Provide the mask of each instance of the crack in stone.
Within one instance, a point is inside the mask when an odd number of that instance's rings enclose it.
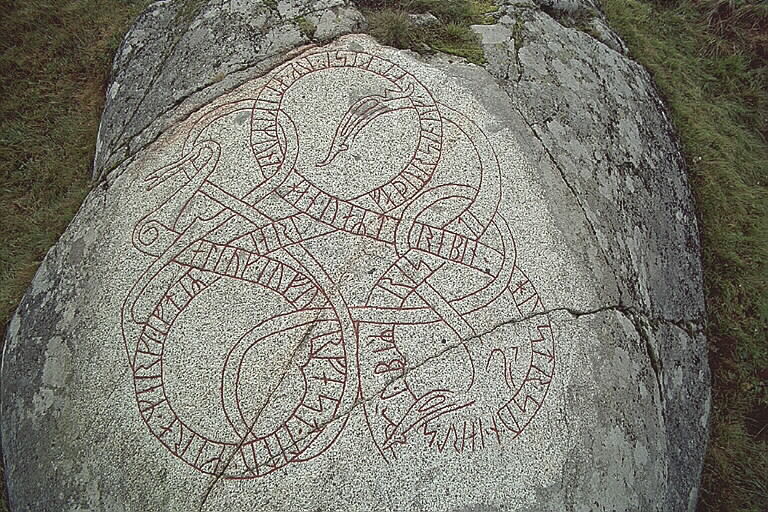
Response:
[[[622,313],[630,322],[638,334],[647,354],[656,382],[659,394],[660,406],[660,411],[662,416],[662,420],[666,423],[666,404],[663,380],[663,364],[652,342],[648,332],[648,328],[642,320],[641,316],[628,311]]]
[[[618,303],[620,304],[605,306],[587,311],[580,311],[572,308],[562,307],[548,310],[548,313],[563,311],[577,318],[583,316],[597,314],[602,312],[615,311],[627,316],[644,318],[650,325],[662,323],[676,327],[684,332],[690,337],[695,337],[696,335],[703,334],[705,329],[703,319],[697,319],[689,320],[668,318],[660,316],[652,316],[633,307]]]
[[[552,163],[559,173],[561,178],[571,193],[582,212],[591,232],[599,244],[600,251],[607,266],[610,267],[609,259],[603,247],[600,243],[601,238],[587,212],[586,208],[580,199],[580,195],[567,178],[564,170],[557,161],[551,151],[547,146],[536,129],[535,126],[531,125],[521,110],[516,105],[512,105],[519,114],[534,136],[540,143],[545,152],[549,157]]]
[[[645,350],[658,387],[662,419],[666,419],[666,408],[663,375],[664,370],[663,361],[652,341],[648,331],[654,329],[654,324],[661,323],[675,327],[683,331],[691,338],[704,333],[704,322],[700,320],[696,321],[688,321],[650,316],[631,307],[620,305],[607,306],[588,311],[578,311],[567,307],[553,309],[549,312],[564,311],[578,319],[584,316],[593,315],[611,311],[616,312],[627,318],[639,336]]]
[[[124,164],[133,162],[138,154],[157,141],[166,130],[160,130],[146,142],[131,150],[131,146],[136,139],[142,137],[147,131],[152,129],[152,125],[177,108],[190,98],[220,83],[227,78],[238,73],[242,73],[262,65],[270,60],[274,61],[267,70],[230,86],[226,88],[208,100],[205,104],[193,109],[189,114],[172,124],[178,124],[188,120],[193,114],[197,113],[211,102],[251,80],[265,77],[277,67],[295,57],[295,50],[307,51],[319,45],[311,42],[305,44],[300,41],[298,45],[278,51],[273,51],[274,41],[265,52],[254,55],[254,59],[249,62],[242,62],[239,66],[229,70],[220,78],[197,87],[183,94],[154,116],[153,120],[123,143],[116,146],[109,144],[104,150],[109,154],[104,159],[105,164],[109,162],[114,155],[124,151],[126,155],[106,169],[94,169],[98,174],[95,178],[96,184],[107,181],[113,171]],[[162,73],[163,65],[170,57],[186,32],[186,29],[172,45],[159,68],[148,85],[130,117],[114,141],[119,141],[123,136],[158,78]],[[274,12],[283,23],[275,27],[267,33],[278,30],[291,24],[280,18],[279,13]],[[332,9],[318,9],[307,12],[304,16],[318,14]],[[346,34],[348,32],[340,32],[335,38]]]
[[[283,366],[281,375],[275,387],[270,391],[260,409],[257,411],[253,421],[249,425],[247,430],[227,460],[219,473],[213,476],[212,481],[203,496],[199,509],[202,512],[204,506],[213,489],[221,479],[234,458],[245,444],[247,439],[251,436],[255,427],[263,412],[289,372],[301,348],[306,345],[312,333],[318,324],[317,320],[322,313],[320,310],[315,316],[314,320],[310,324],[299,342],[294,349],[290,357]]]
[[[663,367],[645,328],[639,318],[644,318],[649,325],[656,322],[677,326],[680,321],[659,317],[651,317],[628,306],[619,304],[605,306],[589,310],[580,310],[569,307],[553,308],[531,314],[521,318],[515,318],[495,324],[482,332],[455,342],[416,364],[405,367],[400,375],[389,380],[367,398],[362,398],[362,389],[358,390],[358,397],[350,407],[335,414],[323,422],[317,424],[317,429],[321,430],[349,415],[375,400],[381,391],[397,381],[405,378],[413,372],[447,353],[468,343],[477,341],[503,327],[518,324],[560,312],[565,313],[576,319],[608,312],[616,312],[628,319],[638,333],[646,349],[659,389],[661,404],[661,415],[665,417],[662,376]],[[200,507],[201,512],[210,494],[217,483],[223,478],[224,472],[252,432],[262,412],[295,361],[300,347],[306,344],[316,322],[313,322],[292,354],[290,358],[283,366],[283,372],[277,386],[272,390],[250,426],[248,431],[225,464],[224,468],[214,478],[203,497]],[[297,444],[314,435],[310,434],[296,439]]]
[[[193,89],[174,100],[172,104],[156,115],[150,123],[135,134],[129,137],[127,141],[114,148],[108,150],[110,155],[104,160],[108,162],[114,154],[124,151],[127,155],[104,171],[100,170],[96,183],[103,182],[109,183],[108,178],[116,178],[120,176],[111,176],[112,172],[123,164],[131,164],[139,153],[156,142],[166,131],[159,129],[156,134],[147,141],[141,144],[132,151],[131,146],[136,139],[141,137],[148,131],[152,129],[152,125],[177,108],[190,98],[218,84],[231,75],[245,71],[258,66],[271,58],[277,57],[277,55],[259,54],[257,58],[263,55],[263,58],[227,72],[220,80],[213,81]],[[208,104],[202,104],[172,124],[180,124],[190,119],[190,117],[204,109]],[[239,87],[246,82],[242,82],[225,89],[219,94],[210,99],[209,103]],[[274,67],[256,77],[252,77],[247,80],[262,78],[274,69]],[[275,63],[276,67],[290,58],[290,56],[285,60]],[[128,123],[126,123],[126,128],[119,134],[118,139],[124,134]],[[144,96],[148,95],[151,84],[146,90]]]
[[[559,308],[578,318],[582,316],[596,314],[609,311],[614,311],[624,316],[630,322],[637,333],[648,357],[651,368],[658,388],[662,420],[666,421],[666,402],[663,376],[664,370],[663,360],[660,356],[652,340],[649,332],[655,329],[655,324],[661,323],[678,328],[691,338],[704,334],[705,323],[701,320],[687,322],[683,320],[673,319],[662,317],[652,317],[631,307],[620,305],[602,307],[590,312],[580,312],[565,308]]]
[[[521,82],[524,72],[524,68],[520,56],[520,52],[523,47],[525,42],[523,33],[524,29],[524,22],[521,15],[516,20],[515,24],[512,28],[512,40],[514,44],[514,60],[517,71],[515,82],[519,84]],[[508,49],[507,52],[509,54]]]
[[[460,346],[465,343],[479,339],[502,327],[520,323],[549,314],[545,311],[535,313],[522,318],[512,319],[495,325],[483,332],[458,341],[415,365],[404,368],[400,375],[385,383],[381,389],[377,389],[370,398],[360,398],[361,390],[358,390],[358,397],[352,405],[346,410],[338,412],[325,421],[317,424],[317,429],[322,430],[331,424],[351,414],[362,405],[372,402],[381,391],[391,384],[401,379],[405,379],[410,373],[419,369],[431,361]],[[254,427],[272,395],[276,392],[295,360],[301,346],[306,343],[317,321],[312,323],[288,361],[283,366],[283,372],[277,385],[270,393],[261,408],[257,413],[246,434],[229,457],[221,471],[216,475],[204,494],[199,508],[201,512],[212,490],[221,479],[231,462],[252,432]],[[308,438],[311,434],[295,439],[295,445]]]
[[[166,64],[186,32],[191,24],[191,20],[188,25],[174,40],[167,52],[163,57],[162,62],[157,66],[157,71],[152,77],[148,85],[136,105],[127,121],[123,125],[123,127],[119,134],[114,140],[119,141],[125,133],[149,94],[153,89],[154,84],[162,74]],[[117,151],[121,146],[115,147],[111,144],[106,149],[111,154]],[[147,130],[148,126],[142,130]]]

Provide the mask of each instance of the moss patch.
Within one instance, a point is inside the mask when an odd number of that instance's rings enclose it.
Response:
[[[474,24],[492,23],[494,19],[490,16],[497,8],[491,1],[463,0],[361,0],[356,3],[361,7],[368,23],[368,32],[382,44],[423,53],[438,51],[463,57],[477,64],[484,62],[484,54],[478,37],[469,27]],[[432,14],[439,21],[436,23],[421,23],[412,15]]]
[[[296,18],[295,22],[303,36],[310,40],[313,38],[317,28],[312,22],[303,17],[298,17],[300,18]]]

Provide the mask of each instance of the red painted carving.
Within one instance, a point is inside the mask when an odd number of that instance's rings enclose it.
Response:
[[[410,73],[386,59],[359,51],[315,52],[276,69],[256,98],[222,105],[200,118],[187,136],[179,160],[145,177],[147,191],[165,194],[163,202],[136,225],[132,244],[154,259],[129,292],[122,311],[122,325],[139,411],[150,432],[174,455],[199,471],[228,478],[254,478],[321,455],[340,436],[350,412],[362,405],[374,441],[385,460],[396,460],[402,451],[429,450],[459,454],[507,445],[525,429],[545,399],[554,371],[553,330],[535,288],[517,264],[513,235],[498,209],[502,194],[499,162],[484,132],[463,114],[435,100],[423,84]],[[163,368],[166,343],[184,311],[210,289],[228,281],[268,290],[281,305],[280,313],[256,319],[229,350],[220,375],[220,401],[231,435],[215,438],[178,413],[166,392]],[[388,115],[410,115],[415,125],[411,155],[403,167],[383,170],[390,179],[346,200],[323,189],[297,165],[301,146],[297,122],[286,112],[284,100],[303,79],[350,70],[368,78],[379,88],[347,105],[316,167],[333,168],[366,130],[375,130]],[[242,383],[253,377],[243,369],[250,350],[274,340],[299,340],[284,368],[274,368],[280,383],[291,370],[300,377],[301,389],[268,428],[259,425],[261,411],[245,406]],[[339,235],[364,241],[392,256],[363,301],[353,302],[339,290],[339,268],[308,244]],[[249,121],[250,161],[239,162],[244,172],[261,172],[252,189],[235,194],[214,177],[227,141],[217,140],[212,126],[246,117]],[[461,143],[472,167],[453,166],[445,157]]]

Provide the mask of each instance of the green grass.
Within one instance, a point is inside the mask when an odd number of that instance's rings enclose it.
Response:
[[[469,27],[474,24],[489,23],[493,21],[488,15],[497,9],[491,1],[464,0],[360,0],[356,3],[361,7],[368,23],[368,32],[382,44],[404,49],[409,49],[424,53],[438,51],[463,57],[472,62],[479,64],[483,63],[484,55],[477,36]],[[417,25],[408,15],[430,13],[440,22],[432,25]]]
[[[113,54],[129,22],[135,17],[141,6],[117,0],[29,0],[11,1],[3,0],[0,4],[0,201],[3,211],[0,229],[0,326],[5,324],[44,255],[67,225],[89,188],[89,177],[99,119],[104,101],[104,92]]]
[[[312,22],[303,17],[299,17],[294,20],[300,31],[306,38],[311,40],[313,38],[317,28]]]
[[[649,69],[671,109],[673,120],[681,136],[701,224],[709,327],[710,362],[713,372],[713,404],[710,442],[705,464],[699,511],[763,511],[768,500],[768,296],[768,103],[768,2],[723,0],[675,1],[603,0],[610,25],[626,40],[634,57]]]
[[[0,333],[4,327],[46,252],[55,242],[70,221],[90,187],[90,172],[99,120],[104,100],[104,91],[113,55],[129,23],[144,6],[141,2],[128,2],[117,0],[0,0],[0,204],[2,208],[0,230]],[[0,502],[0,512],[8,509],[3,498]]]

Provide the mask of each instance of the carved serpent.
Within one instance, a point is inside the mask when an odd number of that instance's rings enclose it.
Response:
[[[524,343],[524,359],[515,370],[507,360],[508,345],[484,341],[485,315],[506,302],[521,321],[543,311],[537,292],[516,264],[513,236],[498,210],[501,199],[501,174],[495,153],[484,132],[460,112],[438,102],[414,76],[388,60],[360,52],[335,51],[309,54],[277,69],[255,98],[218,106],[195,123],[188,135],[179,160],[150,174],[145,181],[148,191],[168,189],[164,202],[136,224],[133,246],[155,258],[128,294],[122,312],[123,330],[140,413],[151,432],[169,451],[198,470],[228,478],[254,478],[321,455],[341,433],[352,410],[362,402],[373,440],[386,460],[397,458],[401,446],[411,443],[443,451],[450,445],[458,453],[501,443],[501,434],[517,437],[541,405],[554,372],[554,343],[548,318],[541,314]],[[406,165],[385,183],[350,199],[339,198],[318,187],[296,167],[300,151],[299,129],[282,105],[295,83],[342,69],[373,77],[385,92],[361,97],[346,110],[318,168],[329,168],[381,119],[393,115],[410,115],[418,125],[413,153]],[[222,279],[269,289],[290,311],[258,320],[229,350],[220,378],[221,402],[232,436],[212,439],[176,413],[165,391],[162,369],[165,343],[182,311]],[[273,341],[297,339],[271,397],[291,371],[303,379],[303,388],[278,422],[265,424],[260,410],[245,410],[240,396],[244,361],[252,350]],[[388,249],[394,257],[361,304],[350,304],[321,257],[308,249],[306,243],[340,232]],[[214,180],[225,141],[217,140],[212,125],[229,122],[245,112],[250,116],[251,161],[262,175],[259,183],[241,196],[228,191]],[[460,371],[467,376],[462,385],[417,389],[410,376],[420,365],[410,365],[398,338],[413,329],[446,332],[434,358],[458,358]],[[445,129],[472,147],[474,181],[454,177],[455,170],[439,163],[446,149]],[[470,276],[471,287],[446,286],[444,276],[461,271]]]

